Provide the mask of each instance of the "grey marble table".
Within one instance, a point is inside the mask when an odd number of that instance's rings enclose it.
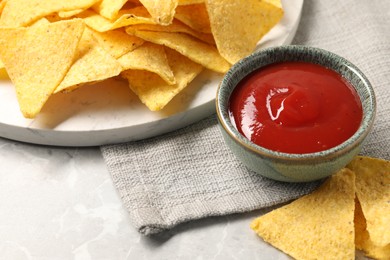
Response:
[[[204,219],[184,224],[171,231],[152,237],[142,236],[133,228],[117,193],[98,148],[62,148],[33,145],[16,142],[0,138],[0,259],[75,259],[79,260],[98,259],[264,259],[290,259],[289,257],[266,243],[256,236],[249,227],[250,221],[270,209],[247,213]]]

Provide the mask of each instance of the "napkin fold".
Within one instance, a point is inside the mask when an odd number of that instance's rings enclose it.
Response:
[[[277,204],[296,198],[313,190],[318,182],[295,184],[272,181],[246,169],[235,157],[225,145],[214,115],[206,119],[180,130],[158,137],[136,142],[101,147],[101,149],[114,182],[136,228],[142,233],[147,235],[160,232],[171,228],[182,222],[212,216],[248,211]]]
[[[286,183],[269,180],[245,168],[228,149],[222,137],[214,114],[206,119],[184,128],[161,136],[140,141],[113,145],[102,146],[101,150],[111,176],[134,225],[141,234],[149,235],[166,230],[186,221],[207,217],[243,212],[270,206],[291,200],[308,193],[318,186],[320,182],[302,183]],[[300,25],[293,43],[323,48],[343,56],[359,67],[366,74],[373,85],[377,96],[378,109],[375,125],[362,150],[362,154],[390,159],[390,122],[389,118],[390,108],[390,29],[390,1],[380,1],[328,0],[312,1],[305,1]]]

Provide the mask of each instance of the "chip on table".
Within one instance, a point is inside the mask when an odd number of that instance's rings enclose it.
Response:
[[[278,248],[284,252],[297,259],[355,259],[354,231],[353,218],[354,220],[355,175],[352,171],[345,169],[324,182],[316,191],[256,219],[251,224],[251,228],[261,237],[267,242]]]
[[[356,173],[356,194],[367,222],[367,229],[374,244],[382,247],[390,244],[390,162],[380,159],[365,157],[361,156],[352,161],[347,167]]]
[[[252,222],[251,228],[263,239],[287,254],[299,259],[354,259],[355,248],[364,252],[366,256],[381,260],[386,260],[390,259],[389,227],[390,223],[390,161],[364,156],[357,156],[342,170],[328,179],[314,192],[258,218]],[[324,247],[330,248],[324,251]],[[345,236],[350,237],[347,241]],[[351,236],[353,237],[351,245]]]

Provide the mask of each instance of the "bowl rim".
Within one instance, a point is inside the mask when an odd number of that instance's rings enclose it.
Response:
[[[319,160],[326,158],[335,158],[357,147],[363,141],[370,131],[373,125],[376,113],[376,100],[374,90],[370,82],[363,72],[359,68],[343,57],[324,49],[316,47],[300,45],[281,45],[283,46],[270,47],[253,53],[234,64],[224,76],[217,88],[216,103],[216,112],[219,123],[225,131],[234,141],[238,143],[246,149],[263,157],[270,158],[274,160],[280,160],[295,161],[304,159],[308,161]],[[363,117],[360,126],[352,136],[340,144],[325,150],[309,153],[289,153],[276,151],[262,147],[252,142],[241,134],[233,125],[228,117],[223,116],[220,98],[225,85],[229,82],[234,75],[234,72],[245,68],[251,59],[257,59],[270,53],[276,51],[289,52],[293,51],[300,54],[315,53],[321,53],[326,55],[330,60],[337,59],[345,65],[353,73],[358,76],[365,87],[368,94],[369,106],[368,114],[363,112]],[[250,73],[260,68],[273,63],[271,62],[251,69],[242,77],[236,82],[239,82]],[[225,102],[229,102],[231,94],[236,86],[234,86],[230,94],[226,96]],[[351,84],[358,93],[357,87],[351,83]],[[359,98],[363,105],[362,98],[358,92]],[[280,62],[292,60],[286,59]]]

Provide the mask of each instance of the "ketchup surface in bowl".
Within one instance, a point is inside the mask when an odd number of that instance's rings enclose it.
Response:
[[[241,134],[256,144],[271,150],[287,153],[311,153],[329,149],[342,143],[354,134],[359,127],[362,119],[362,107],[359,97],[351,84],[340,75],[332,70],[316,64],[305,62],[284,62],[270,65],[255,71],[243,79],[235,89],[230,97],[229,114],[232,123]]]

